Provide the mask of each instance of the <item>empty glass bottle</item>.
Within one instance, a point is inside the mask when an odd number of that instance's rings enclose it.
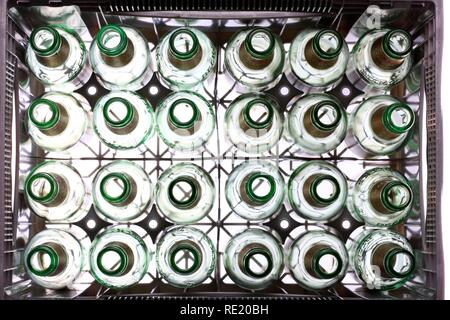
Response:
[[[45,86],[54,91],[71,92],[80,88],[88,81],[92,74],[92,70],[87,60],[87,51],[85,45],[78,35],[75,31],[63,25],[48,25],[33,29],[28,44],[26,52],[26,62],[30,70]]]
[[[238,285],[246,289],[255,290],[262,290],[278,280],[283,269],[283,251],[281,245],[281,241],[268,232],[260,229],[252,228],[244,231],[234,236],[227,244],[224,254],[224,265],[228,276]]]
[[[335,149],[341,144],[345,137],[347,129],[347,115],[340,102],[334,97],[328,94],[320,94],[318,93],[305,96],[295,101],[287,114],[286,126],[288,139],[292,139],[304,152],[311,154],[317,155],[325,153]]]
[[[266,152],[279,142],[283,132],[283,119],[278,102],[271,96],[264,94],[258,94],[249,93],[240,96],[234,100],[226,110],[225,119],[225,125],[226,133],[231,142],[240,150],[245,152],[254,154]]]
[[[156,58],[157,66],[161,82],[168,86],[171,90],[177,90],[190,89],[200,84],[207,79],[214,70],[216,63],[216,50],[213,44],[205,34],[199,30],[194,28],[183,27],[172,31],[163,37],[160,41],[156,49]]]
[[[71,285],[80,274],[84,266],[87,262],[87,252],[84,251],[79,239],[73,234],[66,230],[52,229],[48,229],[38,233],[30,240],[25,249],[24,255],[25,269],[30,278],[37,284],[48,289],[61,289]]]
[[[305,219],[324,222],[336,219],[340,215],[345,203],[347,196],[347,182],[345,177],[341,171],[336,167],[324,161],[308,161],[299,167],[292,173],[288,183],[288,200],[295,212]]]
[[[368,289],[379,290],[390,290],[399,288],[412,277],[415,270],[416,260],[412,247],[403,236],[390,230],[365,230],[358,235],[354,241],[349,241],[347,246],[350,258],[350,263],[358,277]]]
[[[283,177],[276,166],[267,161],[255,160],[242,163],[232,170],[228,178],[225,187],[225,193],[226,199],[231,209],[242,218],[254,221],[260,221],[274,216],[281,210],[285,196],[285,185]]]
[[[89,54],[91,64],[99,82],[102,86],[109,90],[125,90],[136,91],[144,87],[150,80],[153,75],[153,72],[150,66],[150,52],[147,39],[138,30],[129,26],[109,24],[99,30],[94,41],[92,42]]]
[[[215,268],[216,257],[216,253],[214,245],[207,234],[195,228],[183,226],[178,226],[167,229],[157,242],[156,251],[156,263],[157,269],[161,276],[170,284],[177,287],[186,288],[195,286],[200,284],[208,278]]]
[[[203,146],[209,139],[213,133],[215,128],[215,114],[209,102],[195,92],[185,91],[180,91],[168,95],[158,106],[156,112],[156,119],[157,131],[160,137],[167,146],[175,150],[184,152],[197,150]]]
[[[285,61],[285,52],[280,38],[268,29],[264,28],[253,28],[243,30],[235,34],[229,41],[226,47],[225,58],[225,67],[232,78],[240,84],[239,91],[246,92],[265,91],[275,86],[281,78]]]
[[[155,190],[155,202],[159,212],[165,216],[168,220],[178,224],[188,224],[196,222],[200,220],[210,212],[213,206],[215,197],[215,190],[214,183],[209,174],[202,168],[192,163],[183,162],[172,166],[163,172],[159,178]]]
[[[32,101],[27,110],[28,119],[27,124],[29,136],[35,144],[44,149],[50,151],[62,151],[67,149],[76,144],[85,132],[89,124],[90,117],[89,112],[83,108],[83,103],[87,103],[85,99],[78,94],[72,94],[57,92],[49,92]],[[78,100],[83,99],[83,101]]]
[[[90,201],[86,191],[86,187],[81,176],[72,166],[59,161],[45,161],[35,166],[28,175],[24,183],[24,189],[25,197],[30,207],[34,213],[50,222],[57,223],[70,223],[79,221],[86,215],[90,207]]]
[[[145,217],[145,212],[151,205],[153,198],[153,186],[146,172],[138,165],[133,162],[126,160],[116,160],[101,168],[96,175],[93,182],[93,189],[92,193],[94,206],[98,215],[103,219],[107,221],[118,222],[133,222],[138,221]]]
[[[94,129],[101,141],[111,148],[127,150],[136,148],[146,143],[146,141],[152,137],[155,131],[155,127],[154,112],[150,104],[145,98],[138,94],[130,91],[114,91],[105,95],[98,100],[94,109],[93,118]]]
[[[347,208],[354,218],[359,221],[371,226],[382,227],[390,227],[404,221],[408,216],[411,210],[413,203],[413,193],[411,187],[405,177],[400,173],[388,167],[379,167],[367,171],[360,177],[351,190],[347,202]]]
[[[364,150],[370,153],[378,155],[385,155],[393,153],[406,143],[410,136],[415,120],[415,115],[411,108],[406,104],[401,102],[392,96],[383,95],[369,98],[361,103],[354,111],[350,121],[353,134],[357,141]]]
[[[318,290],[325,289],[334,285],[341,280],[345,276],[348,266],[348,254],[345,246],[339,238],[332,234],[323,230],[315,230],[304,233],[292,243],[289,249],[287,264],[294,278],[299,284],[307,289]]]
[[[341,35],[337,31],[330,29],[308,29],[299,33],[292,43],[289,52],[289,71],[287,75],[288,80],[295,86],[301,88],[305,86],[330,89],[341,80],[346,70],[349,57],[349,50],[347,45]]]
[[[139,235],[128,227],[124,225],[110,226],[104,229],[95,237],[90,250],[90,259],[91,273],[98,283],[109,288],[120,290],[131,286],[139,282],[147,272],[151,255],[150,249]]]
[[[363,90],[370,87],[387,90],[404,79],[408,74],[412,68],[413,60],[411,52],[413,43],[409,33],[400,29],[374,29],[362,36],[355,45],[350,56],[349,64],[347,70],[347,77],[358,89]]]

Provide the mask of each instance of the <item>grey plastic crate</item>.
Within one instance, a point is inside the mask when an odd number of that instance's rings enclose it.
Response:
[[[392,1],[310,0],[272,1],[266,0],[202,1],[98,0],[50,1],[9,0],[0,2],[0,133],[0,175],[0,298],[63,298],[100,299],[183,297],[248,297],[312,299],[404,298],[421,299],[442,299],[444,284],[440,210],[442,165],[442,144],[440,90],[442,35],[442,1]],[[420,116],[413,139],[404,149],[389,157],[362,157],[347,140],[335,151],[315,158],[303,153],[284,140],[260,158],[272,161],[279,166],[286,179],[296,167],[305,161],[318,158],[332,162],[343,170],[351,182],[370,167],[388,165],[401,171],[414,183],[418,201],[411,219],[395,229],[409,238],[417,253],[420,267],[417,276],[400,289],[387,292],[372,292],[362,288],[350,269],[342,283],[323,291],[306,291],[296,284],[286,270],[279,281],[265,291],[254,293],[241,289],[232,283],[223,269],[221,255],[228,239],[241,230],[257,225],[273,229],[280,234],[286,247],[301,231],[319,227],[333,230],[345,241],[359,225],[346,211],[337,221],[322,225],[316,225],[295,216],[287,203],[278,217],[260,224],[251,224],[237,217],[228,206],[223,195],[225,181],[231,170],[244,160],[255,157],[236,151],[224,137],[223,118],[227,106],[237,94],[232,83],[224,74],[223,57],[225,43],[233,33],[245,26],[265,26],[280,34],[287,48],[300,29],[306,26],[334,27],[342,33],[351,47],[357,39],[356,29],[352,27],[370,5],[377,5],[383,10],[395,10],[396,14],[387,25],[402,27],[410,31],[414,39],[414,55],[420,83],[419,92],[409,92],[404,83],[393,89],[392,94],[404,99],[419,111]],[[108,23],[125,23],[139,28],[148,39],[152,53],[159,37],[174,28],[188,24],[206,32],[218,49],[218,64],[215,73],[203,87],[202,93],[214,106],[217,114],[216,131],[202,153],[189,155],[171,154],[157,136],[153,138],[151,147],[142,152],[129,153],[115,152],[100,144],[94,136],[85,138],[69,153],[48,153],[32,145],[24,130],[23,113],[31,100],[43,92],[43,87],[29,73],[24,63],[24,51],[31,28],[44,21],[40,16],[30,13],[29,5],[60,6],[75,5],[80,19],[71,19],[88,45],[101,25]],[[153,265],[141,283],[127,290],[118,292],[106,289],[95,283],[86,270],[71,290],[57,291],[45,290],[32,284],[24,272],[22,262],[23,249],[30,237],[46,227],[45,222],[28,210],[20,188],[24,176],[32,166],[46,159],[59,159],[72,163],[89,184],[98,168],[113,159],[132,159],[144,167],[153,181],[170,165],[183,161],[191,161],[203,166],[214,179],[218,193],[216,203],[210,215],[195,225],[209,234],[217,246],[218,259],[215,273],[200,286],[187,290],[175,288],[161,280]],[[146,230],[153,242],[161,231],[170,224],[161,217],[153,206],[147,218],[137,224]],[[283,75],[281,82],[268,92],[279,100],[284,109],[290,100],[303,93],[291,86]],[[67,227],[84,229],[91,240],[106,223],[99,219],[92,208],[85,219]],[[155,75],[147,86],[138,92],[147,97],[154,107],[169,91],[160,84]],[[331,92],[346,105],[361,93],[345,79]],[[93,104],[105,91],[93,77],[79,92]]]

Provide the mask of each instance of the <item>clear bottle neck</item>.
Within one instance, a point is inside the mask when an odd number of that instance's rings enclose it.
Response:
[[[407,209],[411,204],[413,197],[412,191],[409,185],[397,180],[393,180],[391,177],[374,182],[372,185],[369,192],[369,200],[372,207],[378,212],[382,214],[392,214]]]
[[[340,124],[343,116],[342,108],[335,102],[331,100],[324,100],[310,107],[305,113],[303,119],[303,124],[306,131],[312,136],[319,139],[328,137],[333,134],[336,129]]]
[[[305,54],[305,58],[310,65],[317,69],[321,70],[325,70],[330,68],[334,66],[337,62],[340,54],[342,50],[344,41],[341,35],[337,31],[329,29],[324,29],[317,32],[314,37],[307,42],[304,53]]]
[[[67,128],[69,121],[69,117],[66,109],[60,104],[48,99],[42,98],[38,98],[33,101],[27,110],[27,114],[32,126],[36,127],[38,129],[43,133],[48,136],[56,136],[60,134]]]
[[[134,256],[133,251],[127,244],[120,242],[112,242],[99,251],[96,261],[98,269],[104,274],[108,276],[115,277],[119,277],[128,273],[132,268],[134,264]]]
[[[106,201],[112,205],[119,207],[124,207],[128,205],[133,202],[136,197],[138,187],[134,179],[129,175],[125,173],[119,172],[111,172],[104,177],[100,182],[100,192],[102,196]]]
[[[68,58],[70,51],[70,46],[65,38],[58,32],[57,28],[50,26],[43,26],[45,27],[40,27],[33,30],[30,36],[30,45],[36,55],[38,61],[43,65],[50,68],[55,68],[61,66]]]
[[[39,172],[37,173],[31,173],[27,178],[25,182],[25,191],[28,197],[32,200],[39,203],[44,206],[49,207],[56,207],[62,204],[66,199],[68,195],[69,191],[69,186],[67,182],[63,177],[58,174],[52,173]]]
[[[412,48],[412,40],[409,33],[400,29],[395,29],[389,31],[383,36],[376,39],[373,44],[371,50],[372,61],[380,68],[384,70],[395,70],[401,66],[406,58],[411,54]]]
[[[306,201],[312,206],[318,208],[324,208],[329,206],[335,202],[339,197],[341,191],[340,188],[339,183],[336,178],[330,175],[322,174],[313,174],[306,179],[303,185],[303,195]]]
[[[68,255],[66,251],[62,245],[53,241],[49,241],[32,248],[29,252],[26,258],[26,263],[29,271],[36,276],[45,277],[50,277],[55,276],[62,273],[67,267],[68,261]]]
[[[239,48],[239,56],[242,63],[248,68],[254,70],[260,70],[266,68],[273,61],[276,42],[274,35],[267,29],[261,28],[255,28],[249,32]]]
[[[198,39],[196,35],[192,30],[186,28],[182,28],[176,30],[172,32],[169,38],[168,56],[169,60],[177,69],[184,70],[190,70],[196,67],[200,62],[202,58],[203,52],[202,48]]]
[[[101,28],[97,34],[95,41],[100,52],[103,61],[107,64],[112,67],[122,67],[126,65],[131,61],[134,56],[134,46],[132,41],[130,41],[122,27],[113,24],[109,24]]]

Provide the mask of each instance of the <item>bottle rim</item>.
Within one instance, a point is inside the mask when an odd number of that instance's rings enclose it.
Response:
[[[335,59],[339,56],[341,52],[343,47],[344,41],[340,33],[335,30],[331,29],[322,29],[315,34],[313,38],[313,49],[317,56],[318,56],[322,59],[327,60],[331,60]],[[329,51],[324,51],[321,46],[320,43],[321,38],[326,35],[334,36],[338,42],[336,49]]]
[[[48,57],[56,53],[60,49],[61,45],[61,36],[54,26],[46,25],[48,26],[43,26],[33,29],[33,30],[30,36],[30,44],[34,52],[39,56],[44,57]],[[53,39],[52,43],[46,48],[42,48],[37,45],[35,37],[41,32],[46,32],[50,33]]]
[[[274,177],[268,174],[260,172],[250,174],[247,178],[245,184],[245,190],[246,194],[252,202],[254,202],[259,205],[263,205],[269,202],[274,196],[276,192],[276,183]],[[260,196],[255,193],[253,189],[253,183],[258,179],[263,179],[267,181],[270,185],[270,190],[266,195]]]
[[[119,204],[123,202],[128,198],[131,193],[131,183],[130,178],[126,174],[118,172],[112,172],[103,177],[100,183],[100,192],[103,198],[110,203],[115,204]],[[123,185],[123,189],[120,195],[115,196],[111,196],[106,190],[106,185],[110,179],[116,179],[120,180]]]
[[[198,199],[200,195],[198,188],[198,184],[190,177],[186,176],[181,176],[183,177],[178,177],[171,181],[168,187],[168,194],[170,202],[175,206],[179,208],[188,208],[195,203]],[[189,185],[191,189],[191,193],[187,200],[180,200],[176,198],[173,192],[174,188],[179,183],[185,183]]]
[[[198,38],[195,33],[191,30],[187,28],[181,28],[172,32],[169,38],[169,49],[171,53],[174,56],[178,59],[183,60],[188,60],[193,58],[198,51],[200,46],[199,43]],[[176,37],[181,34],[185,34],[189,36],[192,40],[192,47],[189,51],[185,52],[182,52],[177,49],[175,45],[175,41]]]
[[[103,107],[103,116],[107,125],[116,128],[122,128],[128,125],[132,120],[134,116],[135,111],[133,106],[128,100],[121,97],[110,97],[105,103]],[[115,120],[111,118],[109,112],[114,103],[118,102],[125,106],[126,110],[125,118],[124,116],[123,119]]]
[[[341,108],[335,101],[329,100],[325,100],[327,101],[322,101],[316,104],[313,109],[311,113],[311,121],[314,126],[318,129],[324,131],[331,131],[337,128],[340,122],[342,117],[342,113]],[[336,116],[333,122],[329,123],[325,123],[321,121],[321,109],[324,107],[328,107],[332,109],[336,112]]]
[[[55,199],[59,191],[59,187],[57,182],[55,178],[51,174],[43,172],[39,172],[33,174],[26,179],[25,184],[26,185],[25,189],[28,196],[33,200],[40,203],[45,204],[49,203]],[[42,179],[47,181],[49,183],[50,189],[48,193],[42,196],[38,196],[33,192],[32,185],[37,179]]]
[[[123,274],[127,267],[129,262],[128,256],[125,250],[119,246],[111,245],[104,248],[98,253],[97,260],[97,265],[100,271],[106,275],[111,276],[119,276]],[[108,269],[104,267],[103,262],[103,256],[109,252],[113,252],[118,255],[120,260],[120,264],[116,268],[112,269]]]
[[[314,255],[312,259],[312,266],[315,273],[320,277],[324,279],[331,279],[335,277],[340,273],[342,269],[343,263],[342,259],[339,253],[335,250],[331,248],[324,248],[319,250],[314,254]],[[325,272],[321,266],[320,263],[320,259],[327,255],[331,255],[336,259],[337,265],[335,270],[331,272]]]
[[[382,46],[383,50],[390,58],[395,59],[403,59],[407,57],[411,53],[412,49],[412,39],[410,33],[402,29],[394,29],[387,32],[383,37],[382,42]],[[397,35],[400,35],[404,37],[407,42],[407,47],[402,51],[398,51],[391,46],[391,38]]]
[[[169,110],[169,120],[171,124],[180,129],[189,129],[193,127],[198,119],[200,115],[200,113],[199,109],[195,103],[191,100],[186,98],[181,98],[176,100],[170,105]],[[180,121],[180,119],[175,115],[175,111],[176,107],[180,104],[185,104],[189,105],[192,110],[192,116],[189,120],[185,121]]]
[[[264,59],[270,56],[274,50],[275,44],[275,38],[271,31],[265,28],[255,28],[248,33],[244,41],[244,46],[246,50],[249,54],[255,58],[260,59]],[[253,46],[252,41],[253,37],[259,33],[263,33],[265,35],[269,38],[269,43],[268,47],[264,50],[261,51],[257,49]]]
[[[399,278],[403,278],[407,277],[413,273],[415,269],[416,265],[416,262],[414,254],[407,250],[402,248],[393,248],[386,254],[383,262],[385,270],[387,271],[387,273],[394,277]],[[411,267],[407,270],[404,272],[400,272],[396,271],[394,267],[395,265],[395,259],[397,255],[399,255],[400,254],[407,255],[411,263]]]
[[[96,43],[101,53],[107,56],[112,57],[117,56],[123,53],[126,49],[128,45],[128,38],[124,30],[120,26],[113,24],[109,24],[102,27],[98,32],[96,38]],[[117,33],[120,39],[119,42],[116,46],[111,48],[104,45],[103,40],[108,33]]]
[[[330,175],[320,175],[313,180],[310,186],[310,193],[312,198],[319,203],[323,205],[329,205],[336,201],[338,198],[340,194],[340,188],[339,183],[336,178]],[[334,187],[335,191],[332,196],[333,197],[328,198],[324,198],[319,195],[318,188],[319,184],[326,180],[332,183]]]
[[[187,243],[182,243],[177,246],[171,250],[169,258],[170,267],[178,274],[186,275],[194,273],[200,267],[201,261],[201,254],[197,248]],[[188,251],[192,255],[193,261],[192,265],[185,269],[180,268],[177,263],[176,256],[180,251]]]
[[[38,276],[48,276],[54,272],[57,268],[59,263],[59,258],[57,253],[54,249],[49,246],[45,245],[40,245],[31,249],[28,254],[26,262],[29,270],[34,274]],[[32,258],[37,254],[47,254],[50,258],[50,262],[48,267],[42,270],[37,269],[33,267]]]
[[[411,129],[415,122],[415,115],[409,105],[404,103],[393,103],[384,110],[382,117],[382,122],[386,129],[393,133],[397,134],[401,134],[406,132]],[[400,127],[395,124],[392,119],[392,114],[398,109],[403,109],[409,116],[410,121],[404,126]]]
[[[38,128],[43,130],[50,129],[55,126],[58,122],[60,118],[60,113],[56,103],[48,99],[42,98],[38,98],[33,101],[29,107],[27,111],[28,116],[32,124]],[[47,105],[49,108],[52,114],[51,118],[46,121],[42,122],[39,121],[35,118],[34,113],[35,109],[43,105]]]
[[[384,186],[381,192],[381,200],[383,204],[387,209],[395,212],[400,211],[405,209],[410,205],[412,201],[413,195],[412,191],[409,185],[400,181],[391,181]],[[406,189],[408,193],[408,201],[403,204],[399,205],[394,204],[390,199],[389,194],[392,189],[399,187]]]
[[[252,248],[246,252],[243,258],[243,264],[244,272],[250,276],[258,279],[263,278],[267,276],[272,272],[273,266],[273,261],[272,256],[270,252],[267,248],[255,247],[257,248]],[[255,256],[256,255],[263,255],[267,261],[267,267],[262,273],[258,273],[254,272],[250,266],[251,260],[251,258]]]
[[[243,111],[243,117],[245,122],[250,128],[255,129],[263,129],[268,127],[272,123],[274,115],[274,111],[272,106],[267,99],[259,97],[261,98],[256,98],[247,103]],[[260,104],[262,104],[267,111],[267,117],[262,121],[255,121],[251,116],[251,111],[254,106]]]

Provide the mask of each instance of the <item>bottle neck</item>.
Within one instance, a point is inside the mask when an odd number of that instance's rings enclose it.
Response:
[[[303,124],[306,131],[312,136],[316,138],[325,138],[333,134],[336,129],[339,125],[343,116],[340,106],[335,102],[330,100],[320,102],[315,105],[310,107],[305,113],[303,119]]]
[[[66,39],[60,35],[57,29],[51,26],[43,26],[45,27],[40,27],[33,30],[30,36],[30,44],[32,49],[36,55],[37,60],[43,65],[50,68],[55,68],[61,66],[67,59],[70,52],[70,47]]]
[[[196,35],[192,30],[184,28],[173,31],[169,38],[168,57],[170,62],[178,69],[183,70],[190,70],[196,67],[200,62],[202,58],[203,52],[202,48]]]
[[[244,178],[240,186],[240,190],[241,196],[243,201],[252,206],[260,206],[264,205],[272,200],[276,192],[276,186],[275,179],[270,175],[266,173],[262,172],[253,172]]]
[[[54,242],[46,242],[31,249],[27,256],[26,262],[29,271],[33,274],[37,276],[44,277],[50,277],[55,276],[61,273],[66,269],[68,261],[68,257],[67,253],[63,247],[59,244]]]
[[[200,184],[194,179],[190,176],[182,176],[176,178],[169,183],[168,191],[169,201],[176,207],[180,209],[185,209],[185,210],[194,208],[199,202],[201,198],[202,192]]]
[[[393,103],[393,104],[379,108],[374,112],[371,118],[371,126],[374,133],[383,140],[392,140],[403,134],[407,133],[413,127],[415,120],[415,116],[411,108],[407,104],[401,103]]]
[[[56,207],[62,204],[66,200],[68,193],[69,187],[66,181],[62,176],[53,173],[51,174],[49,173],[40,172],[36,173],[33,173],[26,178],[25,185],[25,190],[28,197],[32,200],[39,203],[44,206],[49,207]]]
[[[133,42],[129,40],[124,30],[120,27],[116,25],[110,24],[101,28],[97,34],[96,39],[96,43],[99,49],[102,59],[105,63],[112,67],[122,67],[128,64],[132,59],[134,55],[134,47]]]
[[[247,68],[255,70],[260,70],[266,68],[273,61],[275,45],[276,41],[274,35],[267,29],[261,28],[257,28],[250,31],[247,35],[245,39],[242,43],[239,49],[239,56],[241,61]]]
[[[239,254],[239,267],[241,268],[242,272],[249,276],[254,278],[259,279],[263,278],[267,276],[272,272],[273,266],[273,258],[270,250],[261,244],[257,243],[252,243],[243,248]]]
[[[410,34],[403,30],[395,29],[388,32],[383,36],[376,39],[373,44],[371,51],[372,59],[378,67],[384,70],[394,70],[401,66],[405,60],[410,54],[412,50],[412,40]]]
[[[314,37],[307,42],[304,53],[306,61],[312,66],[317,69],[321,70],[325,70],[330,68],[334,66],[337,62],[340,54],[342,50],[344,42],[341,35],[334,30],[328,29],[324,29],[317,32]]]
[[[200,268],[202,261],[202,252],[198,246],[198,245],[191,241],[185,240],[186,241],[181,241],[173,245],[169,252],[169,264],[174,271],[178,274],[185,275],[189,275],[194,273]]]
[[[340,187],[338,182],[336,178],[330,175],[322,174],[313,174],[304,181],[303,188],[303,194],[306,201],[312,206],[318,208],[323,208],[328,206],[334,203],[338,198],[340,194]]]
[[[307,271],[311,276],[321,279],[330,279],[334,278],[339,275],[342,271],[343,265],[342,259],[339,253],[335,250],[327,245],[318,243],[310,248],[306,253],[304,259],[304,264]]]
[[[118,135],[126,135],[132,132],[137,126],[139,122],[139,115],[134,106],[127,100],[123,98],[119,97],[113,97],[106,101],[103,107],[103,115],[105,123],[109,130]]]
[[[397,212],[402,211],[408,208],[412,202],[413,195],[410,186],[397,180],[392,180],[392,178],[386,178],[378,181],[374,183],[370,189],[369,194],[369,199],[370,203],[375,210],[382,214],[392,214]]]
[[[100,192],[102,196],[106,201],[112,205],[119,207],[124,207],[128,205],[136,198],[137,190],[137,185],[135,181],[132,177],[125,173],[113,172],[106,175],[100,182]]]
[[[410,276],[414,272],[415,266],[415,258],[412,252],[405,249],[394,243],[384,243],[377,246],[374,250],[372,254],[371,261],[371,266],[377,266],[379,270],[381,276],[387,278],[405,278]]]
[[[117,277],[127,274],[132,268],[134,264],[134,256],[133,252],[129,246],[123,243],[119,242],[112,242],[106,246],[98,253],[97,260],[97,265],[99,270],[104,274],[108,276]]]
[[[61,134],[67,127],[69,121],[69,117],[67,112],[65,108],[61,105],[51,100],[42,98],[39,98],[34,100],[27,110],[28,116],[32,126],[36,127],[38,129],[43,133],[48,136],[55,136]]]
[[[274,112],[274,108],[268,100],[264,98],[260,97],[254,99],[247,103],[247,104],[243,109],[240,116],[239,123],[241,128],[245,133],[246,135],[251,136],[257,138],[265,134],[270,131],[273,125]]]
[[[200,124],[202,120],[202,116],[200,111],[196,104],[192,100],[184,98],[182,98],[173,102],[169,108],[168,117],[168,125],[173,131],[179,135],[184,136],[190,136],[196,133],[200,127],[199,123]]]

